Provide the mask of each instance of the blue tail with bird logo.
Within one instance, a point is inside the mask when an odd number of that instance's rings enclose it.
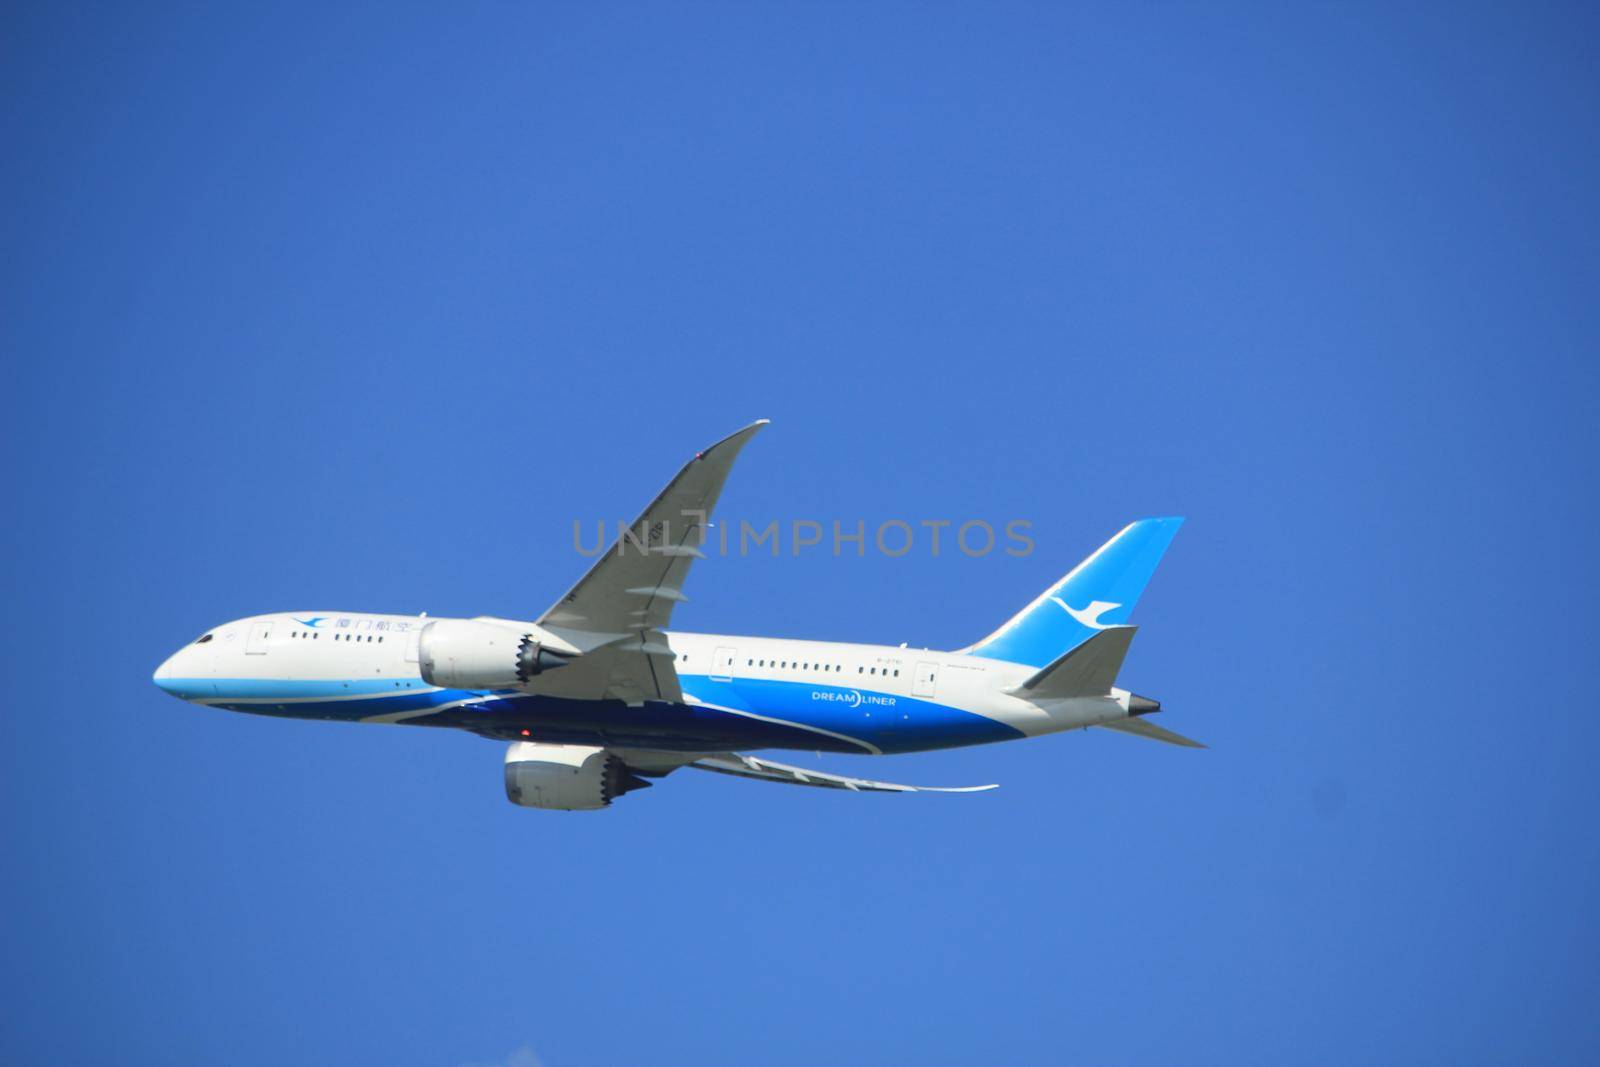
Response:
[[[987,638],[961,651],[966,654],[1043,667],[1109,627],[1127,622],[1139,597],[1183,521],[1181,517],[1143,519],[1130,524]]]

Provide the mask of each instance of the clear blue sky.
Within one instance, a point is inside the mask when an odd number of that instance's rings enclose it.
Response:
[[[9,5],[0,40],[7,632],[9,688],[3,723],[0,1059],[13,1063],[678,1064],[1576,1063],[1600,1058],[1594,613],[1600,140],[1592,10],[1582,5],[989,5],[256,7]],[[693,451],[757,416],[774,423],[747,451],[723,501],[729,517],[1030,519],[1033,556],[711,560],[696,569],[680,628],[958,647],[984,634],[1131,517],[1190,517],[1143,601],[1124,682],[1167,703],[1163,721],[1214,746],[1194,753],[1100,732],[881,761],[825,756],[823,767],[914,781],[1004,785],[974,798],[833,795],[684,773],[597,816],[524,812],[502,799],[499,746],[462,734],[258,719],[181,705],[149,684],[156,663],[210,624],[255,612],[314,608],[535,616],[581,572],[570,521],[633,514]]]

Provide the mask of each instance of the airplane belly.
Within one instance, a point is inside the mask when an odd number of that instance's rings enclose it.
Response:
[[[742,677],[723,682],[702,676],[686,676],[681,679],[686,698],[736,714],[760,716],[771,721],[788,723],[809,734],[844,740],[851,745],[846,751],[889,753],[921,751],[1013,739],[1023,736],[1018,729],[994,719],[927,699],[860,688]],[[817,748],[813,743],[793,747]]]
[[[578,700],[535,695],[505,694],[406,719],[409,724],[464,729],[495,738],[695,752],[773,748],[860,753],[868,750],[848,739],[823,735],[794,724],[702,705],[650,701],[634,706],[615,700]]]

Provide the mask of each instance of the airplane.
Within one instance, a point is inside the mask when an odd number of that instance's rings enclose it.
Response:
[[[736,457],[768,420],[759,420],[697,454],[571,589],[533,622],[483,616],[467,619],[322,610],[250,616],[213,628],[172,654],[153,674],[158,688],[194,704],[268,716],[455,728],[509,743],[504,762],[505,794],[515,805],[548,810],[596,810],[683,767],[764,781],[868,792],[978,792],[994,785],[946,788],[909,786],[796,767],[750,754],[771,749],[880,755],[937,750],[1098,727],[1187,747],[1205,747],[1147,721],[1162,705],[1114,685],[1136,628],[1125,621],[1183,520],[1175,517],[1134,521],[991,634],[959,651],[668,631],[690,568],[703,553],[709,520]]]

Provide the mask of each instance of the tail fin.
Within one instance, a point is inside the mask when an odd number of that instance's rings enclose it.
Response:
[[[990,636],[962,651],[967,654],[1044,667],[1102,631],[1125,622],[1183,520],[1179,517],[1143,519],[1130,524]]]

